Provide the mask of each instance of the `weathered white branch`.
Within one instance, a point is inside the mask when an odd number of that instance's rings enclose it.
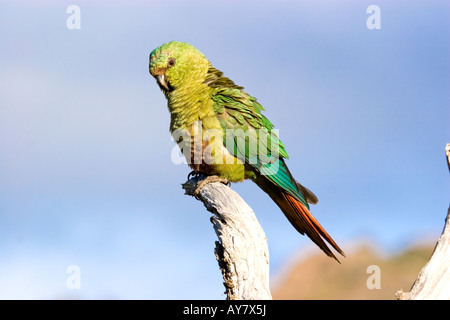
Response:
[[[448,143],[445,148],[446,157],[447,159],[447,164],[450,172],[450,143]]]
[[[448,211],[443,232],[438,241],[434,250],[431,258],[425,267],[421,271],[417,279],[412,286],[411,291],[406,293],[401,291],[396,292],[397,299],[402,300],[450,300],[450,207]],[[447,144],[446,151],[447,162],[450,170],[450,144]]]
[[[253,211],[239,195],[230,188],[219,182],[214,182],[206,185],[202,188],[196,198],[202,201],[208,211],[213,213],[211,221],[219,241],[216,241],[215,254],[224,279],[224,283],[228,300],[241,300],[272,299],[269,287],[269,256],[266,236]],[[182,185],[187,194],[193,196],[198,182],[197,178],[192,178]]]
[[[401,291],[396,292],[397,299],[402,300],[450,300],[450,208],[449,208],[444,230],[437,243],[431,258],[425,267],[421,271],[417,279],[412,286],[411,291],[406,293]]]

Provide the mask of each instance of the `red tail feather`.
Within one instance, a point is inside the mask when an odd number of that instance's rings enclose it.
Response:
[[[290,195],[283,192],[283,196],[288,205],[280,206],[289,220],[297,230],[303,234],[305,234],[329,256],[339,261],[324,241],[329,243],[334,249],[342,255],[345,256],[343,251],[339,247],[331,237],[309,211],[302,203]]]
[[[255,181],[259,187],[267,193],[281,209],[287,218],[297,231],[308,236],[311,240],[329,256],[339,261],[329,247],[326,242],[331,245],[334,249],[342,255],[345,256],[343,252],[330,236],[309,211],[308,208],[282,188],[276,185],[264,177],[261,177]],[[317,199],[314,195],[314,197],[317,203]],[[308,190],[311,194],[313,193]]]

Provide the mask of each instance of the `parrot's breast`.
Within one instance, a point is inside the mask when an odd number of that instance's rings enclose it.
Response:
[[[232,155],[224,144],[224,139],[223,130],[214,128],[207,129],[203,126],[201,121],[197,121],[186,131],[181,140],[174,137],[175,141],[177,141],[181,151],[185,157],[188,165],[194,170],[202,172],[209,175],[215,175],[233,182],[243,181],[245,177],[245,166],[243,162]]]

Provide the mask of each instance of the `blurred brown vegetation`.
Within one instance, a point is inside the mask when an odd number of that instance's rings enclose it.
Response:
[[[396,300],[395,294],[398,290],[409,291],[420,271],[428,261],[434,249],[434,245],[420,245],[412,247],[400,253],[392,255],[383,255],[377,250],[370,246],[364,244],[346,254],[346,258],[340,259],[340,265],[320,252],[290,265],[282,278],[278,277],[277,283],[271,284],[273,299],[283,299],[287,300],[294,299],[339,299],[374,300]],[[367,280],[373,273],[367,273],[367,266],[376,265],[380,268],[381,289],[368,289]]]

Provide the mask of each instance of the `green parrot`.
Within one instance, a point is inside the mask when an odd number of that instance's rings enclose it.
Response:
[[[151,52],[149,60],[149,70],[167,99],[170,113],[170,130],[194,172],[200,172],[210,177],[215,177],[222,181],[239,182],[249,178],[271,197],[297,231],[306,235],[329,256],[339,261],[326,242],[344,257],[343,252],[310,212],[308,203],[315,204],[319,201],[314,194],[294,179],[285,162],[288,155],[272,123],[260,112],[265,110],[256,100],[212,65],[200,51],[188,43],[173,41],[162,45]]]

